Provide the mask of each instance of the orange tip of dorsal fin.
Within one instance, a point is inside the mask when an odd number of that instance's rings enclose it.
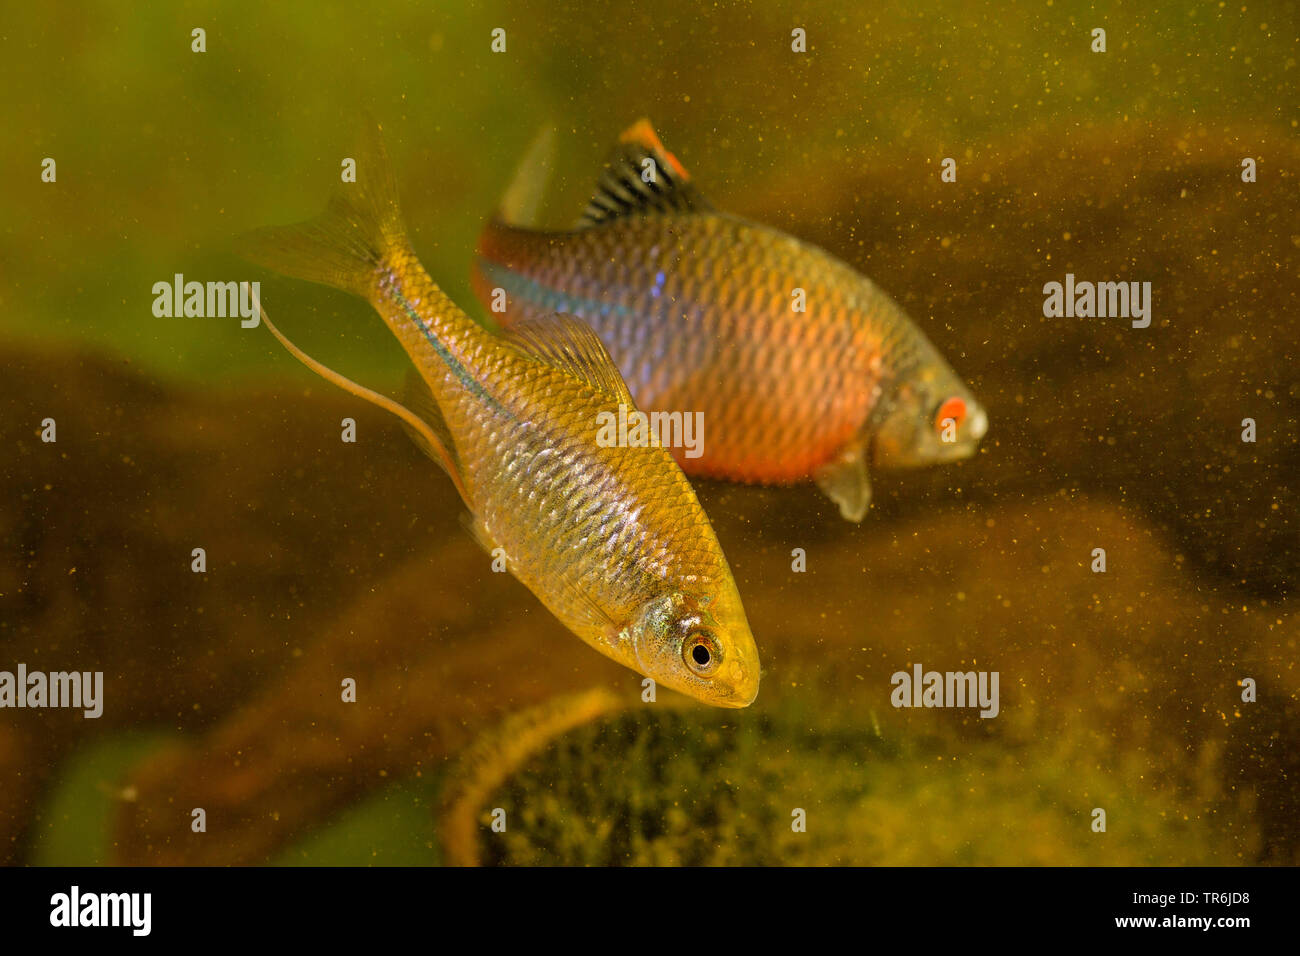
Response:
[[[619,143],[633,143],[641,146],[648,152],[662,156],[676,175],[687,182],[691,178],[689,173],[673,153],[666,149],[647,118],[641,118],[623,132],[619,138]]]
[[[577,227],[586,228],[636,216],[709,212],[711,208],[699,193],[686,169],[663,145],[647,119],[641,119],[623,132],[597,183],[597,187]]]

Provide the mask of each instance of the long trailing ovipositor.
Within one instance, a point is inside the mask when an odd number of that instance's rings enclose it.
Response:
[[[716,706],[744,707],[756,697],[760,677],[757,651],[728,562],[689,483],[669,451],[657,443],[623,448],[596,441],[601,414],[635,405],[622,378],[591,328],[568,316],[537,316],[500,337],[481,328],[447,297],[424,270],[407,239],[379,129],[367,126],[354,183],[343,184],[320,219],[293,226],[257,230],[242,245],[247,258],[283,273],[343,289],[367,298],[400,342],[417,371],[403,405],[357,385],[296,349],[263,314],[263,321],[296,356],[329,380],[399,415],[431,457],[448,472],[470,513],[473,530],[486,549],[503,551],[509,568],[569,630],[600,652],[658,682]]]
[[[623,133],[581,221],[570,231],[533,229],[548,168],[549,138],[538,138],[480,239],[473,277],[475,291],[506,327],[557,311],[578,316],[596,330],[643,409],[700,411],[709,433],[699,456],[677,455],[686,473],[749,482],[784,484],[814,478],[850,521],[862,520],[871,502],[870,468],[954,461],[972,455],[988,426],[986,412],[924,334],[892,299],[858,271],[823,250],[772,228],[715,210],[702,196],[681,162],[663,147],[649,123],[643,119]]]

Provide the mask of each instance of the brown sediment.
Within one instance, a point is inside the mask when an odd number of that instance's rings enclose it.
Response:
[[[758,742],[776,754],[741,758],[713,774],[705,768],[691,792],[657,791],[654,774],[639,766],[635,748],[621,740],[574,755],[553,775],[534,770],[532,782],[499,798],[535,808],[531,818],[551,816],[609,839],[571,858],[542,851],[556,827],[534,821],[539,844],[522,860],[557,863],[623,863],[626,819],[598,816],[584,799],[557,797],[552,787],[602,794],[627,774],[644,783],[640,805],[671,815],[678,796],[702,815],[714,813],[711,794],[741,795],[749,813],[749,850],[732,850],[726,861],[759,864],[787,861],[892,864],[953,862],[952,858],[924,855],[931,835],[951,831],[954,806],[930,793],[1024,794],[1024,805],[961,808],[971,831],[951,834],[973,862],[1062,864],[1239,863],[1300,861],[1300,804],[1289,781],[1300,771],[1300,752],[1293,731],[1300,723],[1300,622],[1290,608],[1209,595],[1148,522],[1100,502],[1058,497],[993,508],[974,518],[955,513],[897,523],[857,542],[806,544],[794,533],[787,544],[807,547],[808,572],[791,574],[788,547],[748,552],[736,574],[765,657],[764,689],[753,709],[727,724],[766,729]],[[920,789],[883,795],[872,792],[886,758],[867,752],[861,764],[842,763],[837,781],[802,781],[771,799],[791,801],[778,813],[744,790],[771,775],[783,784],[817,753],[876,738],[921,754]],[[891,676],[918,663],[928,671],[998,671],[1001,713],[984,720],[975,709],[894,709]],[[789,807],[819,801],[817,849],[774,844],[788,828]],[[865,820],[884,812],[914,832],[912,840],[891,833],[884,849],[853,843]],[[713,714],[694,712],[678,740],[697,741],[719,732]],[[1089,843],[1088,812],[1099,803],[1111,814],[1108,843]],[[1240,681],[1249,676],[1266,690],[1255,703],[1242,702]],[[577,782],[561,780],[583,754],[592,765]],[[1107,572],[1091,571],[1095,547],[1107,548]],[[1061,844],[1030,845],[1040,824]],[[628,855],[637,862],[665,862],[644,846]],[[507,847],[524,849],[521,823],[512,825]],[[665,758],[697,761],[708,748]],[[673,862],[711,862],[711,857],[686,855]],[[550,766],[554,753],[532,766]]]
[[[295,653],[315,641],[315,628],[432,539],[461,534],[455,509],[437,498],[423,459],[381,413],[322,388],[292,386],[216,396],[161,387],[120,360],[6,344],[0,381],[0,562],[0,669],[104,671],[104,716],[91,721],[72,711],[4,710],[3,777],[17,781],[0,804],[0,859],[20,859],[34,799],[69,747],[107,732],[141,726],[195,730],[208,727],[289,670]],[[354,446],[339,441],[341,418],[355,417],[361,440]],[[191,573],[191,550],[206,549],[208,573]],[[41,421],[56,421],[57,443],[41,442]]]
[[[861,728],[873,717],[890,738],[940,739],[951,754],[992,738],[1022,757],[1027,788],[1043,763],[1080,772],[1104,764],[1135,788],[1174,788],[1186,812],[1230,825],[1216,860],[1286,859],[1295,852],[1294,801],[1278,783],[1295,770],[1296,749],[1258,729],[1293,725],[1299,711],[1295,621],[1258,606],[1249,612],[1202,594],[1149,526],[1087,501],[1042,499],[968,520],[952,514],[908,523],[859,542],[809,547],[809,573],[791,574],[786,550],[749,553],[739,574],[767,661],[764,693],[738,720],[760,720],[794,684]],[[329,631],[301,668],[186,750],[151,759],[134,778],[139,802],[123,807],[122,859],[132,862],[250,862],[259,860],[358,798],[397,777],[430,770],[482,731],[561,695],[587,688],[596,696],[635,679],[568,636],[502,576],[488,575],[475,606],[463,602],[487,563],[466,550],[456,542],[397,574]],[[917,662],[932,670],[998,670],[1002,676],[1002,713],[985,721],[970,711],[890,709],[890,675]],[[520,761],[506,758],[449,783],[464,809],[492,791]],[[204,806],[223,829],[196,839],[187,834],[190,806]],[[1270,693],[1256,705],[1240,704],[1238,680],[1251,675]],[[339,675],[355,676],[362,694],[357,705],[340,703]],[[1091,549],[1107,546],[1108,572],[1091,572]],[[1260,795],[1260,813],[1244,815],[1239,804]],[[412,622],[436,620],[438,633],[423,634]],[[818,614],[791,613],[789,608],[821,608]],[[465,828],[451,820],[453,844]],[[426,568],[445,569],[435,582]]]
[[[24,858],[22,839],[40,795],[51,778],[57,773],[58,765],[37,735],[15,726],[0,723],[0,779],[4,779],[4,786],[0,788],[0,864],[12,864]]]
[[[223,722],[185,746],[144,762],[130,778],[139,800],[122,808],[119,831],[120,862],[160,864],[225,864],[260,862],[315,824],[377,788],[409,776],[429,772],[509,714],[599,683],[632,683],[635,675],[592,652],[550,618],[521,585],[506,575],[491,573],[489,558],[461,531],[429,554],[412,560],[382,581],[347,613],[319,622],[318,640],[285,675],[248,699]],[[201,806],[207,810],[210,833],[197,837],[189,833],[188,810]],[[343,679],[355,680],[356,703],[343,702]]]

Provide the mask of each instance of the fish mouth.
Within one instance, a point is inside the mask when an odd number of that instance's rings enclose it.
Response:
[[[750,706],[755,698],[756,696],[745,700],[728,698],[710,702],[715,706],[727,709],[744,709]]]
[[[718,706],[740,709],[750,706],[757,697],[760,684],[760,671],[756,657],[751,661],[741,658],[724,663],[723,672],[716,680],[714,686],[720,693],[715,697]]]
[[[950,462],[969,458],[977,453],[979,442],[988,431],[988,416],[982,407],[976,407],[972,412],[963,426],[956,442],[939,446],[939,453],[934,460],[938,462]]]
[[[875,467],[893,469],[897,468],[908,469],[955,462],[975,456],[981,439],[987,434],[989,424],[988,415],[982,407],[975,406],[961,427],[955,441],[949,442],[940,441],[937,435],[927,430],[917,430],[901,442],[893,441],[879,431],[872,433],[866,445],[866,459]]]
[[[758,693],[758,683],[756,680],[746,693],[740,693],[733,688],[727,696],[719,698],[712,702],[717,706],[732,709],[743,709],[749,707],[756,700]]]
[[[911,463],[911,467],[922,468],[952,464],[970,459],[977,453],[978,447],[976,443],[971,441],[944,446],[937,454]]]
[[[724,688],[722,684],[703,685],[715,693],[706,694],[694,693],[688,690],[678,689],[703,703],[716,707],[730,709],[744,709],[750,706],[756,700],[758,693],[758,681],[754,682],[743,690],[738,689],[738,685],[731,685]]]

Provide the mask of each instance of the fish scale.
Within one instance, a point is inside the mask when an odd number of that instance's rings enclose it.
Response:
[[[629,386],[642,407],[704,412],[708,437],[700,460],[678,459],[694,473],[754,481],[790,481],[805,477],[862,428],[870,411],[868,396],[876,385],[868,356],[883,346],[873,324],[843,322],[855,304],[836,289],[833,270],[807,271],[801,281],[808,294],[812,316],[791,311],[792,284],[780,284],[773,276],[792,273],[787,241],[764,241],[763,230],[720,216],[688,216],[671,223],[653,216],[559,236],[527,252],[528,233],[496,228],[484,254],[546,288],[566,290],[571,312],[592,325],[618,366],[628,372]],[[507,318],[520,321],[554,307],[550,297],[535,310],[518,299],[524,288],[503,270],[487,272],[518,304]],[[638,321],[624,321],[591,305],[606,300],[638,316]],[[660,249],[658,258],[637,260],[619,255],[624,246]],[[724,251],[737,246],[754,252],[748,260],[725,262]],[[825,318],[832,334],[816,342],[810,334]],[[713,323],[712,337],[693,333],[691,325]],[[679,379],[687,369],[695,380],[686,390]],[[660,270],[669,274],[662,284],[654,280]],[[819,387],[806,387],[811,377]]]
[[[690,488],[678,470],[663,467],[671,458],[663,449],[599,449],[592,441],[598,412],[612,410],[609,402],[556,371],[520,356],[504,356],[479,369],[487,392],[501,404],[498,412],[453,391],[445,405],[453,433],[466,436],[456,443],[474,513],[480,515],[491,538],[504,548],[515,574],[530,587],[549,576],[559,577],[575,590],[601,594],[611,615],[642,605],[663,581],[687,566],[701,580],[712,584],[725,576],[723,567],[704,558],[722,556],[708,523],[694,522],[671,510],[659,515],[656,503],[677,499]],[[556,598],[544,598],[562,620],[577,609]],[[510,463],[529,462],[521,481],[511,481]],[[584,513],[572,505],[580,494],[593,506]],[[590,475],[601,476],[606,488],[591,487]],[[589,548],[588,544],[607,539],[606,547]],[[614,535],[622,547],[610,548]],[[613,488],[615,473],[624,479]]]

